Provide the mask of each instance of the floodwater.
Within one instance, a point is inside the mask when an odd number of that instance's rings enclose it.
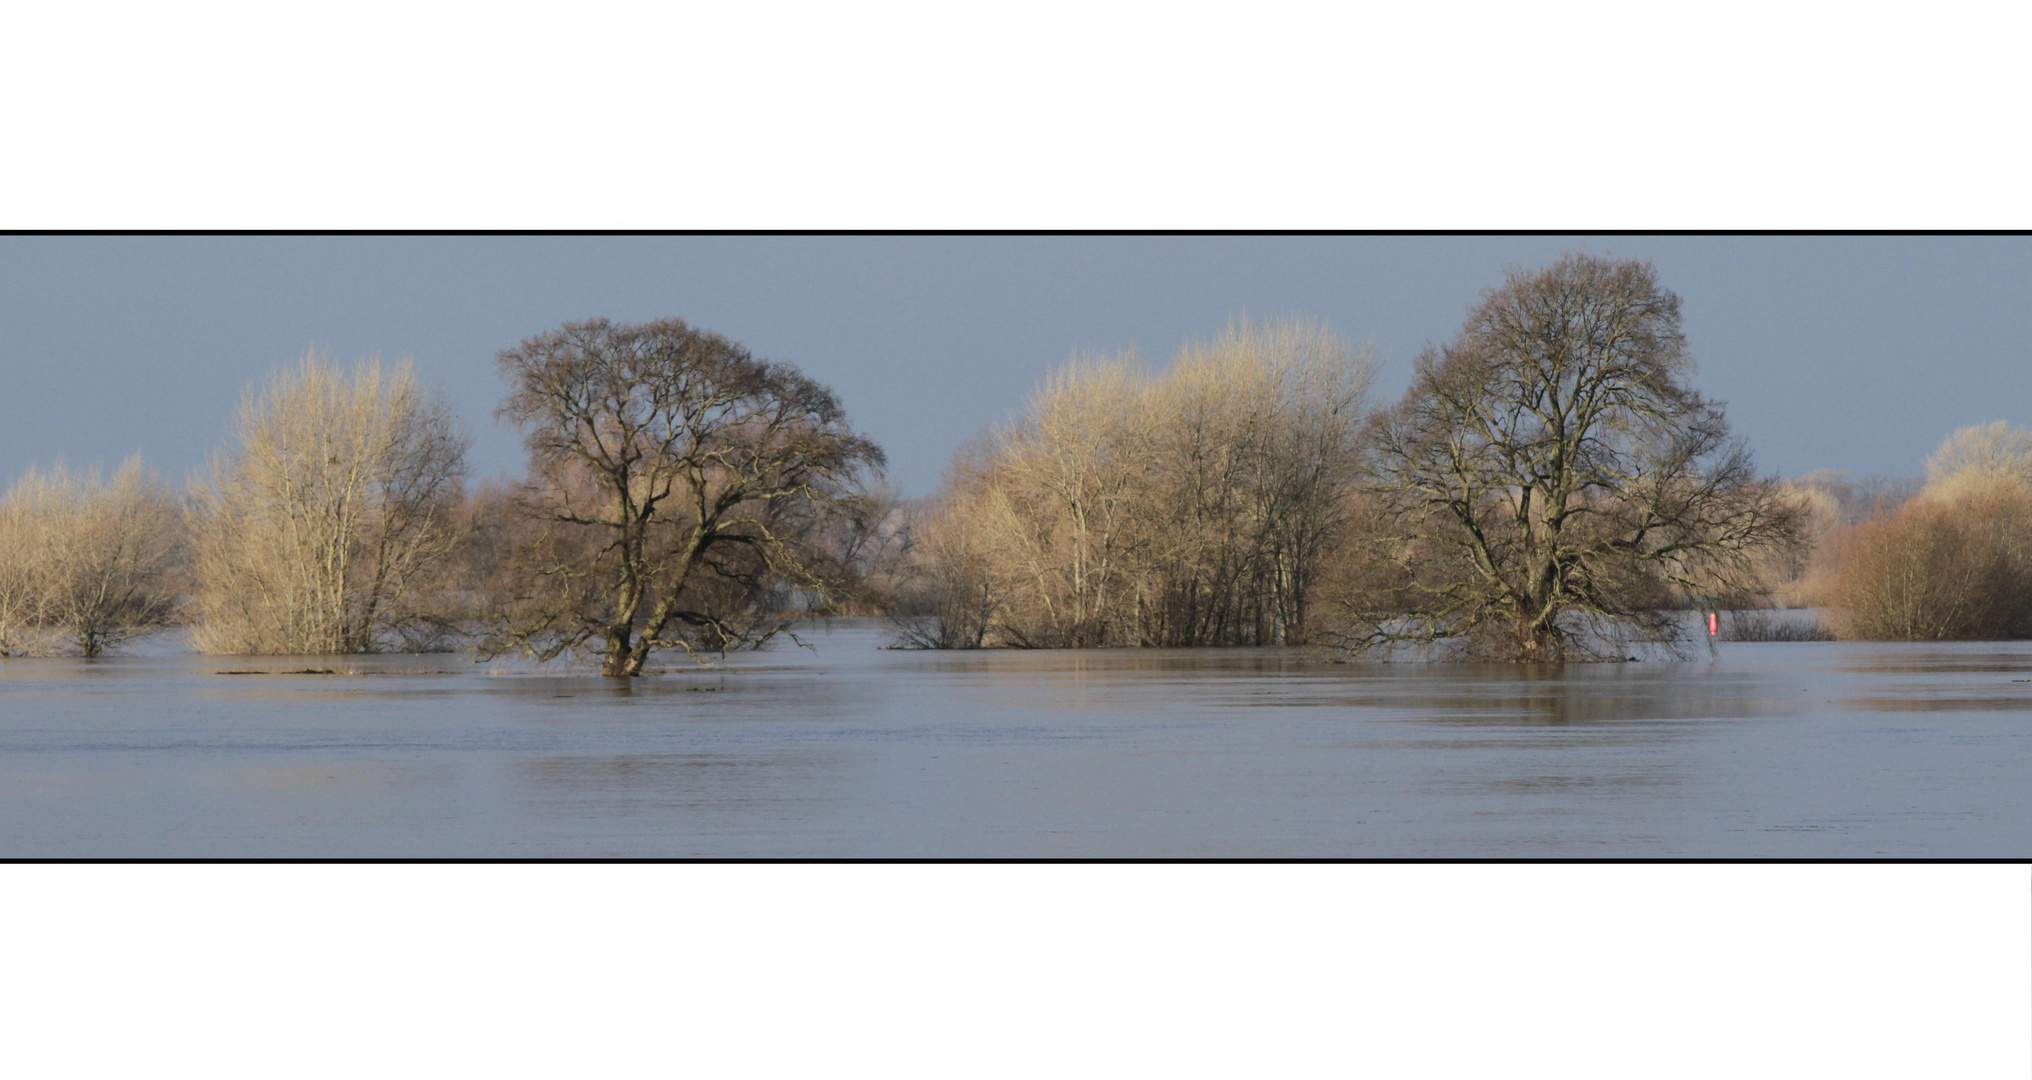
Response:
[[[160,645],[114,659],[0,662],[0,857],[2032,857],[2032,644],[1724,643],[1717,659],[1546,667],[1339,663],[1284,649],[932,652],[887,651],[881,624],[843,622],[789,645],[627,682],[576,671],[493,670],[452,656],[257,659],[201,657]]]

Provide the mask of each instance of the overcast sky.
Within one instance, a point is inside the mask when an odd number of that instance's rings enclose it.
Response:
[[[793,362],[840,393],[854,423],[889,451],[892,477],[908,495],[933,491],[954,450],[977,432],[1014,414],[1045,372],[1079,352],[1133,347],[1155,365],[1238,316],[1320,318],[1353,343],[1373,342],[1383,362],[1378,399],[1401,394],[1416,350],[1455,333],[1468,306],[1512,264],[1541,265],[1567,250],[1653,259],[1664,284],[1681,295],[1701,391],[1720,399],[1766,470],[1794,476],[1819,467],[1893,476],[1918,475],[1926,455],[1956,426],[1995,419],[2032,426],[2032,239],[1860,237],[519,237],[126,237],[0,237],[0,465],[11,476],[33,461],[109,465],[134,451],[175,480],[223,443],[242,387],[315,346],[337,359],[413,357],[425,380],[441,385],[476,440],[472,462],[478,476],[520,472],[520,444],[491,418],[502,389],[492,359],[499,350],[564,321],[602,314],[626,322],[673,315],[733,337],[763,356]]]

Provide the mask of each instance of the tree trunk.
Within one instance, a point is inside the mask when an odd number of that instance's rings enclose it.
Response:
[[[602,675],[623,677],[639,675],[642,660],[637,649],[633,648],[626,628],[616,628],[608,633],[606,650],[602,667]]]

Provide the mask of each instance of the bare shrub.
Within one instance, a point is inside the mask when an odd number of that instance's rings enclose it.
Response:
[[[222,653],[321,654],[445,648],[455,633],[446,583],[459,532],[457,521],[467,438],[457,431],[445,403],[424,393],[407,361],[386,370],[377,360],[362,361],[346,373],[313,353],[244,395],[237,421],[238,449],[214,459],[209,476],[194,484],[195,612],[192,641],[202,651]]]
[[[1834,614],[1834,629],[1844,638],[1867,640],[1991,640],[2032,636],[2032,487],[2008,474],[1945,474],[1944,490],[1932,490],[1888,516],[1858,525],[1834,538],[1834,564],[1825,599]]]
[[[1816,642],[1836,640],[1836,635],[1822,619],[1789,618],[1772,610],[1729,610],[1722,619],[1721,640],[1736,642]]]
[[[59,464],[46,471],[31,467],[0,502],[0,656],[71,651],[90,658],[170,622],[176,605],[172,580],[182,551],[181,508],[137,457],[128,459],[107,483],[96,470],[80,473]]]
[[[1957,429],[1928,459],[1925,486],[1884,513],[1884,499],[1878,497],[1875,516],[1851,513],[1854,525],[1832,531],[1814,559],[1823,601],[1833,612],[1835,629],[1842,637],[1871,640],[1983,640],[2032,636],[2032,480],[2032,435],[1999,421]]]

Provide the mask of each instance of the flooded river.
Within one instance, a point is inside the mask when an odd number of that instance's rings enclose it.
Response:
[[[934,653],[885,650],[882,625],[841,623],[793,645],[627,682],[571,671],[491,670],[452,656],[257,660],[196,656],[165,645],[109,660],[10,660],[0,664],[0,857],[612,857],[2032,857],[2032,644],[1726,643],[1717,659],[1536,668],[1441,664],[1336,664],[1302,652],[1268,649]]]

